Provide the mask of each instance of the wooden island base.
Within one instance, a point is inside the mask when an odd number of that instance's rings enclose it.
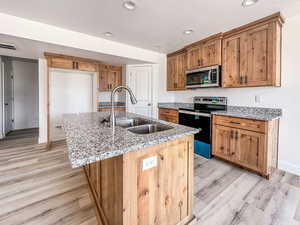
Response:
[[[97,206],[100,224],[107,225],[189,225],[194,224],[195,220],[192,210],[193,204],[193,168],[194,136],[187,136],[175,140],[163,143],[119,156],[100,161],[84,166],[84,169],[87,176],[92,194]]]

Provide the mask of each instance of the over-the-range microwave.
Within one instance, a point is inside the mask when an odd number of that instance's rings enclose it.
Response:
[[[189,71],[186,72],[186,88],[200,88],[215,87],[219,87],[220,85],[220,66],[216,65],[216,66],[207,67],[193,70]]]

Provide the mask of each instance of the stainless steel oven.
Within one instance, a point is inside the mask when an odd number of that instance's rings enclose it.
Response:
[[[210,67],[202,68],[194,70],[188,71],[186,73],[186,88],[200,88],[215,87],[219,87],[220,85],[220,66],[212,66]]]

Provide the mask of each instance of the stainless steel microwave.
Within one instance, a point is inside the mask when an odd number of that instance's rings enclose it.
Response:
[[[188,71],[186,73],[186,88],[200,88],[215,87],[219,87],[220,85],[220,66],[212,66],[210,67],[202,68],[194,70]]]

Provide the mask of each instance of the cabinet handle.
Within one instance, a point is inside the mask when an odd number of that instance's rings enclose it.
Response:
[[[80,63],[76,62],[76,68],[79,69],[79,64]]]
[[[240,84],[243,84],[243,80],[244,80],[242,75],[241,77],[240,75]]]
[[[229,122],[233,124],[239,124],[237,125],[242,124],[240,122],[232,121]]]
[[[236,131],[236,135],[235,139],[238,140],[238,131]]]

